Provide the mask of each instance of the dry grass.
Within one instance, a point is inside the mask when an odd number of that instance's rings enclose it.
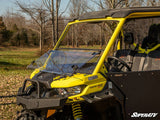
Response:
[[[0,47],[0,96],[7,95],[12,95],[17,93],[18,89],[18,88],[22,86],[23,82],[26,78],[29,78],[30,73],[31,75],[32,70],[27,70],[26,67],[29,64],[39,56],[37,56],[38,50],[37,48],[14,48],[16,47],[8,48],[4,48]],[[0,120],[10,120],[15,118],[17,110],[19,110],[22,108],[14,104],[10,104],[12,105],[0,105]],[[16,102],[16,98],[0,98],[0,104],[3,104],[13,102],[15,103]]]
[[[29,77],[30,76],[23,77],[25,76],[15,75],[11,76],[7,75],[9,76],[0,75],[0,96],[13,95],[15,95],[17,92],[19,87],[23,85],[22,84],[24,80],[25,79]],[[15,104],[12,104],[8,105],[0,105],[0,119],[5,119],[7,120],[15,118],[16,114],[17,111],[21,109],[21,107],[20,107]],[[0,104],[2,104],[14,102],[14,103],[16,102],[16,98],[14,97],[12,98],[0,98]]]

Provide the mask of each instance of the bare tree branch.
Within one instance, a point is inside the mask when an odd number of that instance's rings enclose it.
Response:
[[[27,14],[40,26],[40,24],[36,18],[35,17],[33,13],[35,13],[33,11],[34,9],[31,10],[31,8],[27,8],[25,7],[17,1],[16,0],[16,4],[20,7],[21,11]]]
[[[16,1],[16,5],[22,10],[20,11],[30,16],[32,20],[36,23],[39,28],[40,43],[39,41],[40,45],[40,49],[42,52],[42,48],[43,36],[44,38],[43,34],[45,26],[46,18],[47,17],[46,12],[43,8],[41,4],[41,6],[36,6],[36,5],[33,7],[28,8],[24,6],[28,6],[23,3],[18,3],[20,2]]]
[[[70,2],[68,2],[66,7],[63,12],[60,12],[62,13],[58,16],[62,16],[62,14],[64,14],[67,10],[70,4],[71,0],[68,1]]]
[[[102,10],[105,9],[101,0],[97,1],[93,0],[91,0],[92,2],[99,6]]]

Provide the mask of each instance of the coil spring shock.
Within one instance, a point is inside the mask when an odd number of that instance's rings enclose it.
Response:
[[[78,103],[73,103],[72,105],[72,109],[74,120],[82,120],[83,118],[81,107],[82,106]]]

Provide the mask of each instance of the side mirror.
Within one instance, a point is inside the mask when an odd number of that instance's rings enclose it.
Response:
[[[35,61],[32,61],[31,64],[30,64],[25,68],[30,69],[35,69],[39,67],[36,65],[34,64],[36,64]]]
[[[133,33],[126,33],[124,36],[124,42],[127,44],[133,44],[134,40]]]
[[[33,64],[35,63],[35,60],[34,60],[30,63]]]

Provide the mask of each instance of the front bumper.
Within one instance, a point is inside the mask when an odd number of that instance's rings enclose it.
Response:
[[[42,97],[41,96],[40,92],[41,88],[40,85],[44,85],[43,86],[45,85],[40,81],[32,79],[26,79],[23,84],[22,88],[19,89],[18,94],[21,96],[17,96],[17,103],[18,105],[22,105],[24,108],[32,110],[35,109],[47,109],[52,108],[63,107],[67,100],[67,97],[57,96],[55,97],[49,94],[53,94],[48,92],[48,96]],[[33,95],[26,94],[25,90],[27,81],[29,81],[37,85],[35,92],[36,91]]]
[[[27,98],[26,96],[17,96],[17,104],[20,105],[24,106],[26,109],[42,109],[55,108],[64,106],[64,105],[66,102],[67,98],[33,98],[35,99],[31,98]]]

